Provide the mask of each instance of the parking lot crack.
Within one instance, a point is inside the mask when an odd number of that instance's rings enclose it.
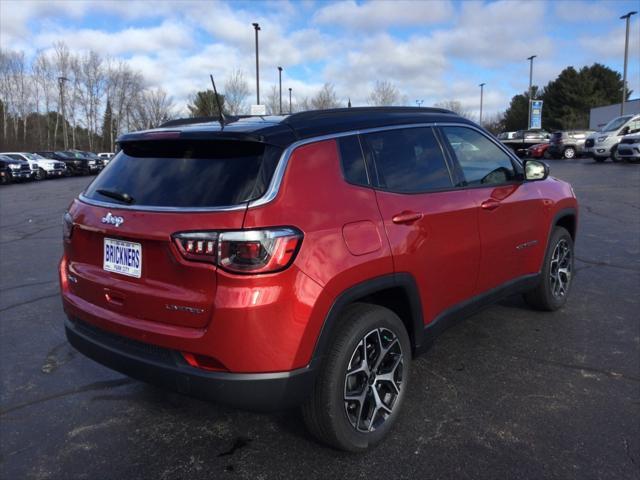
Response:
[[[136,382],[132,379],[124,377],[119,379],[96,382],[72,389],[64,391],[37,399],[12,406],[5,409],[0,409],[0,417],[16,411],[35,405],[56,399],[89,391],[102,390],[119,387],[125,385]]]
[[[561,362],[534,357],[513,352],[501,349],[495,349],[510,356],[519,359],[531,361],[537,363],[580,371],[593,372],[591,373],[602,374],[617,379],[622,379],[636,382],[640,382],[640,378],[609,370],[601,369],[584,365],[579,365]]]
[[[41,300],[47,299],[50,298],[57,297],[60,295],[57,291],[56,293],[30,299],[26,301],[15,304],[10,305],[1,309],[0,308],[0,313],[4,312],[11,309],[26,305],[37,302]]]
[[[640,272],[640,268],[624,265],[619,265],[606,262],[587,259],[575,256],[576,260],[594,266],[601,266],[622,269],[636,272]]]

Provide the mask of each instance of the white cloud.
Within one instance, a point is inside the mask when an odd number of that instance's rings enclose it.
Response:
[[[40,48],[45,48],[62,39],[73,50],[93,50],[104,55],[122,55],[131,53],[158,52],[168,49],[187,48],[193,44],[193,39],[190,30],[186,25],[171,21],[166,21],[156,27],[140,28],[128,28],[123,30],[107,32],[93,29],[49,29],[35,37],[35,45]]]
[[[453,8],[450,1],[424,1],[398,0],[394,1],[384,0],[359,3],[351,0],[332,3],[321,8],[317,11],[313,18],[316,23],[371,31],[385,27],[433,24],[447,21],[453,16]]]

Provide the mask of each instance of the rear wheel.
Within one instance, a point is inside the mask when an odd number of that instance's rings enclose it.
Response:
[[[529,305],[540,310],[553,311],[562,307],[566,302],[573,277],[574,254],[573,249],[573,239],[567,230],[562,227],[556,227],[551,236],[545,257],[540,282],[536,288],[525,294],[525,299]]]
[[[310,432],[320,441],[335,448],[350,451],[362,451],[382,440],[396,421],[408,385],[411,356],[409,337],[401,320],[395,313],[383,307],[366,304],[353,304],[347,308],[339,320],[340,324],[318,377],[311,396],[302,407],[303,417]]]
[[[575,158],[576,154],[575,148],[571,147],[566,147],[563,152],[563,158],[567,159],[571,159]]]

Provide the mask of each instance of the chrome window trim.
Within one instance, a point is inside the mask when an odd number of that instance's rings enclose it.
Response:
[[[464,122],[427,122],[425,123],[416,123],[384,126],[338,132],[299,140],[286,147],[279,160],[267,190],[260,198],[237,205],[213,207],[169,207],[134,205],[126,205],[90,199],[81,193],[78,198],[82,202],[90,205],[114,209],[120,209],[138,211],[165,212],[223,212],[236,211],[263,206],[273,201],[276,197],[279,191],[291,156],[297,148],[309,144],[343,137],[399,129],[450,126],[466,127],[477,131],[492,142],[517,163],[522,168],[522,164],[515,154],[498,140],[493,138],[480,128],[472,124]]]

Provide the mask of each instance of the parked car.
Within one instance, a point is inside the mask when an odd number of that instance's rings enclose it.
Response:
[[[76,155],[70,152],[58,151],[40,151],[36,153],[44,157],[61,161],[65,163],[69,175],[87,175],[97,171],[94,164],[94,169],[90,164],[90,160]]]
[[[87,159],[91,173],[97,173],[104,168],[104,161],[96,154],[91,152],[76,150],[72,150],[68,152],[73,155],[77,158]]]
[[[503,132],[498,134],[497,137],[500,140],[508,140],[516,138],[518,132],[516,131],[512,131],[510,132]]]
[[[5,184],[15,181],[27,180],[31,179],[32,173],[28,162],[14,159],[5,155],[0,155],[0,183]]]
[[[396,420],[409,386],[412,360],[450,323],[508,294],[524,292],[529,305],[546,311],[562,308],[571,289],[578,204],[569,183],[548,177],[548,166],[537,160],[522,161],[481,127],[447,110],[403,107],[314,110],[287,116],[237,119],[229,125],[168,123],[168,128],[120,136],[121,152],[71,205],[63,220],[64,251],[59,270],[67,339],[82,354],[133,377],[246,409],[275,410],[302,404],[304,422],[318,439],[337,448],[359,452],[383,439]]]
[[[549,147],[549,143],[540,143],[529,147],[526,151],[526,156],[529,158],[546,158],[546,154]]]
[[[593,131],[583,130],[572,130],[570,131],[558,131],[551,134],[548,152],[551,157],[558,158],[572,159],[584,153],[585,143],[588,136],[594,133]]]
[[[603,162],[610,157],[613,161],[617,161],[616,151],[619,143],[625,135],[633,134],[640,132],[640,115],[636,114],[634,115],[626,115],[617,117],[612,120],[599,131],[592,134],[586,139],[585,146],[585,154],[593,158],[597,162]]]
[[[521,130],[516,132],[516,134],[506,139],[501,139],[502,143],[514,151],[519,156],[525,156],[527,149],[537,144],[544,143],[548,143],[550,135],[545,130],[537,129],[531,130]]]
[[[631,134],[623,137],[618,146],[617,151],[617,155],[618,159],[630,162],[636,162],[640,161],[640,134]]]
[[[102,159],[104,163],[105,167],[116,153],[106,152],[101,152],[103,153],[98,153],[98,157]]]
[[[9,157],[15,160],[21,160],[26,161],[30,165],[32,177],[39,181],[49,177],[59,177],[65,175],[65,164],[62,162],[44,157],[34,153],[26,152],[7,152],[1,154]]]

